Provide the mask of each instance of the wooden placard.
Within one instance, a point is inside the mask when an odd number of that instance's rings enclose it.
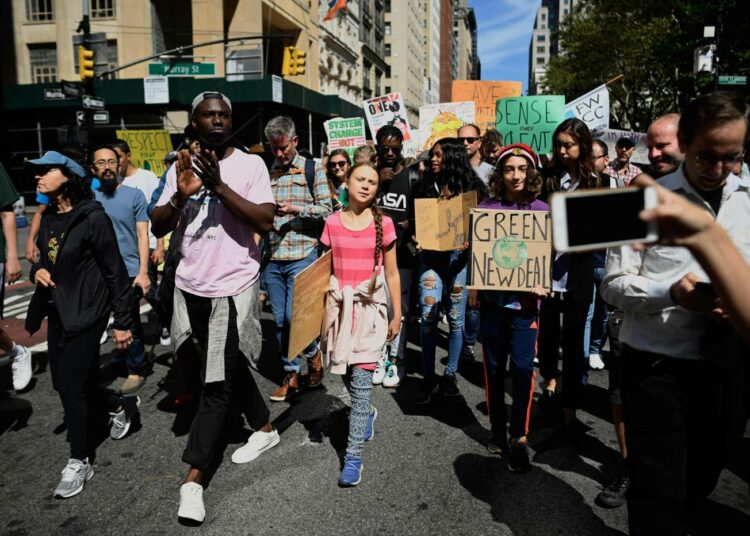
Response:
[[[514,291],[531,291],[537,284],[551,292],[551,269],[552,261],[551,224],[549,211],[528,211],[473,209],[470,214],[471,246],[470,262],[467,287],[472,289]]]
[[[472,191],[449,199],[415,199],[415,215],[416,237],[419,247],[425,250],[438,251],[447,251],[461,249],[469,239],[469,211],[477,205],[476,192]]]
[[[325,294],[328,290],[332,271],[332,261],[331,252],[328,251],[313,263],[296,275],[293,282],[292,311],[288,350],[288,360],[292,360],[300,354],[310,343],[321,335],[322,326],[325,320]]]

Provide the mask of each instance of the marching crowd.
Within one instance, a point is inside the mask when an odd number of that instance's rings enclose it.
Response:
[[[185,145],[167,157],[168,169],[161,179],[132,165],[128,145],[120,142],[93,147],[88,158],[69,150],[51,151],[25,165],[36,178],[40,204],[26,249],[35,288],[25,326],[33,334],[46,316],[52,381],[64,408],[71,453],[54,495],[61,498],[75,496],[93,475],[92,427],[102,426],[100,410],[108,407],[111,439],[124,439],[138,410],[146,363],[139,309],[142,296],[158,313],[162,336],[186,371],[186,396],[196,396],[198,407],[182,458],[189,468],[180,489],[179,517],[201,523],[205,516],[202,479],[212,460],[230,409],[241,411],[253,433],[231,456],[233,463],[248,463],[281,442],[266,403],[289,402],[302,387],[318,388],[326,372],[343,376],[351,396],[348,442],[338,484],[353,487],[362,481],[363,445],[373,439],[377,410],[372,403],[373,384],[396,389],[406,376],[405,351],[410,320],[418,321],[422,384],[412,403],[420,405],[459,396],[458,362],[483,357],[490,428],[487,451],[507,458],[508,469],[519,474],[532,470],[527,439],[537,371],[543,379],[538,405],[550,412],[561,400],[563,433],[571,440],[585,431],[576,414],[584,402],[589,369],[608,368],[612,419],[622,461],[619,471],[596,499],[605,508],[627,504],[631,534],[684,534],[687,511],[710,494],[746,427],[744,337],[750,316],[731,283],[735,277],[749,281],[742,258],[750,259],[750,184],[744,159],[749,115],[744,101],[728,93],[700,96],[680,112],[659,117],[647,130],[649,166],[642,170],[630,162],[636,147],[630,138],[619,139],[613,156],[580,119],[566,119],[555,129],[551,155],[538,155],[526,144],[504,145],[500,134],[468,123],[415,158],[405,158],[402,131],[388,124],[375,133],[374,145],[358,149],[352,161],[345,150],[332,150],[320,164],[300,151],[294,122],[284,115],[273,118],[263,130],[274,160],[269,167],[232,138],[232,101],[222,93],[204,92],[195,97]],[[658,178],[660,205],[642,216],[660,222],[660,243],[554,256],[552,291],[538,286],[531,292],[467,289],[470,244],[447,253],[423,249],[415,237],[414,199],[445,199],[475,191],[481,209],[547,211],[551,193],[585,189],[653,185]],[[323,334],[296,355],[288,355],[294,278],[330,249],[332,268]],[[253,377],[263,345],[259,315],[263,306],[271,308],[283,381],[273,393],[262,393]],[[98,350],[109,325],[127,375],[116,393],[99,389]],[[0,345],[13,356],[14,388],[23,391],[31,376],[31,354],[2,335]],[[447,363],[439,375],[435,361],[440,319],[447,324]],[[504,391],[510,378],[512,405],[507,412]],[[8,258],[8,279],[21,277]],[[155,269],[164,264],[160,282]]]

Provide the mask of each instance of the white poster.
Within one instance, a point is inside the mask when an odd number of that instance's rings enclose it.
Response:
[[[403,133],[404,142],[408,142],[412,140],[412,136],[407,114],[403,99],[399,91],[370,99],[363,102],[363,105],[370,130],[373,138],[376,136],[377,132],[382,126],[391,125],[398,127]]]
[[[144,87],[144,100],[145,104],[165,104],[169,103],[169,90],[168,77],[158,76],[151,76],[143,79]]]
[[[614,160],[616,157],[615,147],[617,140],[624,136],[632,139],[635,143],[636,150],[631,158],[630,162],[634,164],[649,164],[648,155],[648,150],[646,144],[646,133],[641,133],[612,129],[608,129],[600,133],[593,137],[600,139],[606,143],[608,147],[608,153],[610,160]]]
[[[279,103],[283,103],[283,86],[282,77],[276,75],[272,75],[272,98],[273,102]]]
[[[420,107],[420,121],[419,138],[420,150],[429,150],[435,142],[444,137],[456,137],[458,129],[463,125],[475,122],[475,104],[472,100],[468,102],[457,102],[426,104]]]
[[[604,84],[580,97],[566,104],[565,109],[565,118],[576,117],[584,122],[593,133],[605,130],[609,128],[610,107],[608,88]]]

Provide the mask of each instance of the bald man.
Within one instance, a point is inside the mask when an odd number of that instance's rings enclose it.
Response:
[[[676,170],[684,160],[684,156],[679,147],[677,136],[678,124],[680,117],[679,113],[669,113],[658,118],[650,125],[647,131],[646,143],[648,148],[648,157],[652,167],[647,171],[655,178],[659,178]]]

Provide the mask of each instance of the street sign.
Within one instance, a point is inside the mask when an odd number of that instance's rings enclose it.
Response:
[[[735,85],[742,86],[747,85],[747,76],[719,76],[719,85]]]
[[[96,124],[108,124],[110,119],[108,111],[105,110],[93,112],[93,122]],[[85,111],[77,111],[76,114],[77,125],[81,126],[85,124]]]
[[[86,95],[82,95],[82,104],[85,109],[102,110],[105,108],[105,102],[103,98]]]
[[[216,67],[216,63],[149,63],[148,70],[149,75],[176,76],[182,76],[186,77],[197,76],[210,76],[215,75]]]
[[[61,83],[61,89],[64,94],[70,97],[76,98],[81,97],[83,92],[83,88],[81,84],[62,80]]]
[[[72,98],[64,94],[61,89],[43,89],[43,96],[44,100],[49,101],[53,101],[72,100]]]

